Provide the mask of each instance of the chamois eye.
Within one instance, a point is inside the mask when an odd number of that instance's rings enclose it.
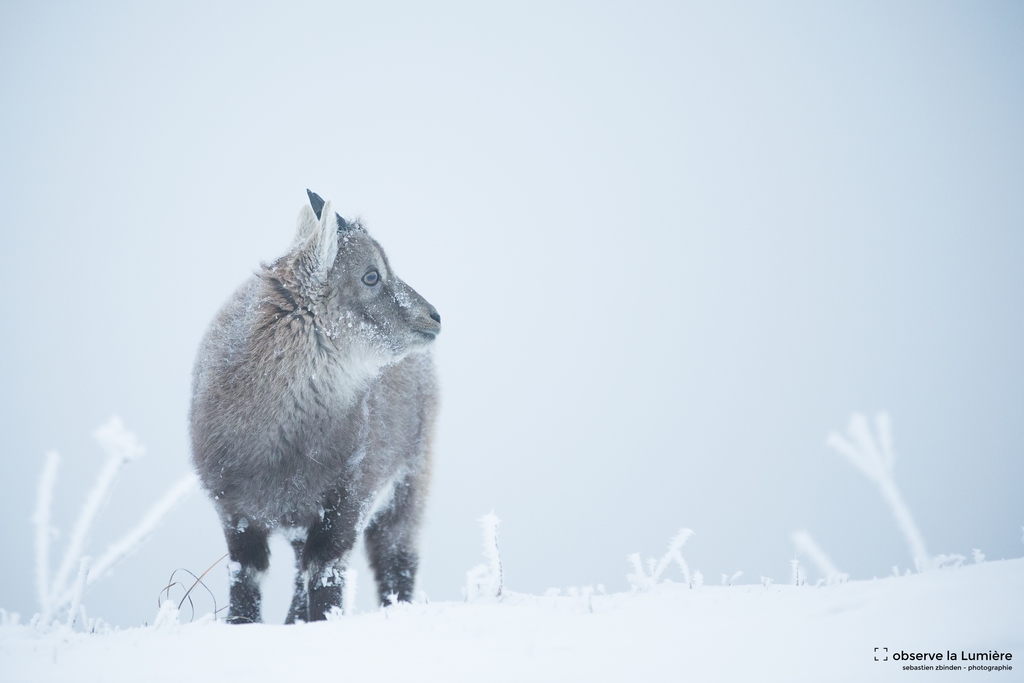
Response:
[[[376,269],[372,269],[366,272],[362,278],[363,283],[369,286],[373,286],[377,284],[379,280],[379,274]]]

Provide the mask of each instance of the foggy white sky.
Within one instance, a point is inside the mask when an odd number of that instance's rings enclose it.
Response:
[[[897,479],[933,553],[1020,557],[1024,499],[1024,11],[1018,3],[684,4],[680,3],[174,4],[158,7],[10,2],[0,5],[0,245],[4,322],[0,324],[0,576],[0,607],[31,614],[33,605],[30,512],[45,449],[63,453],[54,522],[66,533],[103,458],[89,435],[115,411],[150,449],[123,476],[95,531],[89,551],[98,553],[189,467],[186,420],[191,366],[198,341],[215,311],[250,271],[286,249],[307,186],[332,200],[343,216],[362,216],[400,275],[440,310],[445,326],[436,348],[443,399],[420,585],[433,599],[457,599],[467,570],[480,560],[476,517],[493,509],[502,519],[501,542],[507,586],[526,592],[598,582],[624,590],[627,553],[657,554],[681,525],[696,529],[686,559],[712,579],[725,572],[787,580],[793,529],[807,528],[841,569],[860,579],[912,563],[884,502],[871,484],[824,445],[827,433],[844,428],[851,411],[889,410],[895,425]],[[91,614],[125,626],[153,618],[158,590],[176,566],[201,571],[225,551],[212,506],[198,495],[171,516],[146,547],[85,597]],[[216,569],[210,583],[224,592],[224,573]]]

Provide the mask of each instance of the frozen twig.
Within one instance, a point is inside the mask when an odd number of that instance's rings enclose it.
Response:
[[[685,582],[688,586],[691,585],[691,578],[688,566],[681,554],[680,549],[685,543],[694,533],[691,529],[683,528],[673,537],[666,552],[659,561],[654,574],[654,580],[657,580],[673,560],[678,564],[683,574]]]
[[[647,575],[643,568],[639,553],[633,553],[627,557],[627,562],[629,562],[633,569],[633,573],[627,575],[627,581],[635,588],[641,590],[646,590],[652,587],[654,583]]]
[[[51,511],[59,458],[56,452],[47,453],[39,483],[33,521],[35,529],[35,571],[36,585],[41,611],[32,622],[49,629],[57,612],[67,608],[66,624],[72,628],[80,612],[85,614],[81,602],[84,591],[109,572],[112,567],[139,547],[171,509],[197,488],[197,479],[192,473],[178,481],[152,506],[135,526],[94,562],[83,554],[89,532],[113,485],[124,464],[141,456],[146,451],[134,434],[128,431],[115,415],[92,435],[107,454],[107,458],[77,517],[60,566],[51,580],[50,573],[50,541],[55,532],[51,527]],[[77,567],[77,578],[71,586],[69,580]]]
[[[723,586],[732,586],[735,581],[743,575],[743,571],[737,571],[730,576],[723,573],[721,576],[721,581]]]
[[[472,601],[482,598],[501,598],[503,589],[503,576],[497,539],[498,527],[501,520],[492,512],[479,519],[482,529],[483,547],[485,562],[467,572],[466,595],[467,601]]]
[[[49,549],[53,531],[50,521],[54,489],[60,458],[56,451],[51,451],[46,454],[42,473],[38,484],[36,506],[32,520],[35,527],[35,574],[37,593],[41,611],[44,616],[44,623],[48,622],[51,615],[49,579]]]
[[[125,462],[137,459],[145,454],[145,447],[138,439],[136,435],[125,428],[121,420],[117,415],[113,415],[108,422],[102,425],[94,431],[93,436],[109,457],[119,459]]]
[[[80,559],[88,533],[113,484],[125,463],[142,455],[146,451],[134,435],[125,429],[119,417],[115,416],[95,431],[93,436],[107,453],[107,459],[77,518],[62,562],[51,587],[51,595],[60,595],[70,592],[67,585],[71,574]]]
[[[160,631],[174,628],[178,626],[179,622],[179,609],[177,604],[172,600],[166,600],[158,606],[158,611],[153,624],[154,630]]]
[[[88,556],[83,556],[80,562],[77,577],[72,589],[72,595],[70,607],[68,611],[66,626],[69,628],[73,628],[80,608],[90,564],[92,558]]]
[[[792,533],[792,539],[798,553],[802,554],[813,562],[824,577],[828,585],[848,581],[849,575],[840,571],[815,541],[808,531],[798,531]]]
[[[847,429],[848,439],[834,432],[827,437],[828,445],[849,459],[867,478],[876,483],[889,506],[908,544],[911,555],[919,571],[923,571],[930,567],[931,563],[923,538],[895,483],[893,475],[894,461],[890,421],[887,414],[881,413],[875,418],[875,427],[878,434],[877,443],[873,436],[867,418],[860,414],[852,414]]]
[[[795,558],[790,561],[791,567],[791,584],[797,586],[806,585],[806,580],[805,575],[801,567],[798,559]]]
[[[686,562],[681,553],[681,548],[694,533],[691,529],[682,528],[671,540],[667,549],[663,556],[657,561],[653,558],[649,558],[650,573],[645,572],[639,554],[635,553],[627,557],[627,561],[633,566],[633,573],[627,575],[627,579],[636,589],[647,590],[656,585],[664,572],[673,561],[677,563],[682,571],[685,582],[689,587],[693,587],[690,571]]]
[[[931,568],[937,569],[941,569],[949,567],[953,568],[961,566],[966,559],[963,555],[953,553],[955,554],[941,554],[935,557],[931,562]]]
[[[110,545],[106,551],[95,561],[87,577],[86,587],[92,586],[118,563],[137,549],[149,536],[168,513],[189,495],[197,489],[198,481],[194,474],[188,474],[175,483],[145,514],[138,524],[116,542]],[[55,604],[56,609],[71,601],[72,593],[67,590]]]
[[[194,474],[188,474],[180,479],[149,509],[137,525],[116,542],[110,545],[104,554],[97,560],[93,569],[90,573],[88,585],[92,585],[116,564],[136,550],[148,537],[168,513],[190,494],[198,489],[198,480]]]

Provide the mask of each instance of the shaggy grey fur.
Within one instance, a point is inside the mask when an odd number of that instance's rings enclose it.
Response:
[[[417,565],[416,537],[429,478],[431,433],[437,405],[437,390],[429,346],[441,329],[438,311],[394,274],[382,249],[358,223],[341,220],[322,199],[310,192],[310,205],[302,208],[294,241],[288,253],[259,270],[225,304],[201,342],[194,369],[190,425],[193,463],[221,517],[231,560],[230,622],[240,623],[260,621],[260,578],[269,565],[268,534],[279,531],[287,535],[296,553],[297,577],[288,622],[320,620],[341,603],[344,571],[354,544],[362,532],[381,601],[411,600]]]

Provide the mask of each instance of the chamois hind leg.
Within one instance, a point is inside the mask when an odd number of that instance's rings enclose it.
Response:
[[[269,565],[268,531],[257,527],[242,517],[235,516],[227,520],[224,529],[230,558],[229,571],[230,588],[229,593],[230,603],[227,621],[234,624],[261,622],[261,595],[260,582]]]
[[[326,620],[326,615],[335,607],[341,607],[344,584],[344,575],[356,538],[355,527],[359,514],[348,505],[340,503],[325,511],[322,519],[310,529],[302,551],[301,569],[307,581],[307,597],[308,603],[307,622]]]
[[[365,531],[365,544],[369,562],[374,572],[379,599],[382,605],[387,605],[394,601],[412,602],[418,563],[418,553],[416,549],[417,534],[422,514],[422,492],[426,484],[416,476],[411,476],[396,485],[391,504],[374,518]]]
[[[305,621],[308,617],[308,596],[306,574],[302,568],[302,555],[305,543],[305,538],[290,540],[295,556],[295,567],[296,571],[293,597],[285,623],[292,624],[298,621]]]

